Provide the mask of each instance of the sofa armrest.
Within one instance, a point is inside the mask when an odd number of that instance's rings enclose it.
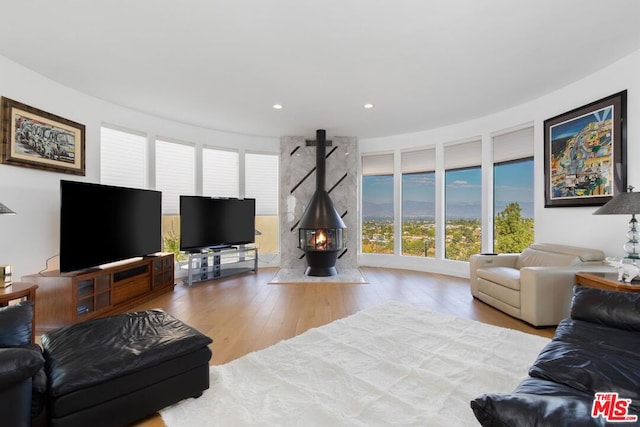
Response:
[[[573,295],[573,287],[575,283],[575,273],[580,272],[611,272],[615,270],[606,264],[598,265],[562,267],[525,267],[520,270],[520,291],[521,319],[535,326],[555,326],[564,318],[569,317],[571,302]]]
[[[30,347],[20,348],[22,347],[15,347],[13,348],[0,348],[0,389],[6,388],[32,377],[36,375],[44,365],[45,361],[41,353],[37,349]]]
[[[37,425],[32,423],[32,415],[38,415],[44,405],[42,398],[34,407],[33,398],[33,379],[40,374],[44,375],[43,367],[45,362],[39,347],[35,344],[21,347],[0,348],[0,401],[0,418],[2,425],[20,426]]]
[[[505,254],[491,255],[475,254],[470,257],[469,271],[470,275],[470,289],[471,293],[474,297],[478,295],[477,274],[477,270],[480,268],[495,267],[507,267],[514,268],[520,254]]]

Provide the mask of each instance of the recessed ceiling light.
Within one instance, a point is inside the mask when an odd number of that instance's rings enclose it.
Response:
[[[283,109],[283,105],[279,104],[275,104],[271,107],[274,109],[278,110]]]
[[[362,106],[366,109],[371,109],[375,106],[373,104],[369,103],[365,104]]]

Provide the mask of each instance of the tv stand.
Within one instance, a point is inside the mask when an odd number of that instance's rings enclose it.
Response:
[[[90,319],[123,312],[160,294],[172,291],[175,284],[174,271],[174,256],[170,253],[160,253],[129,262],[81,271],[62,273],[58,270],[23,276],[23,280],[38,285],[35,319],[37,332],[42,332]]]
[[[187,276],[183,279],[184,284],[191,286],[195,283],[203,281],[212,280],[252,271],[257,273],[258,253],[257,247],[253,245],[242,245],[238,246],[230,246],[210,248],[188,254],[189,257],[187,265],[182,267],[187,269]]]

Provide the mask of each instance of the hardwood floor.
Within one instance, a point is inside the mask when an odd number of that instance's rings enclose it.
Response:
[[[267,284],[277,272],[277,268],[260,268],[256,274],[248,274],[212,281],[198,283],[190,288],[178,283],[173,293],[165,294],[136,307],[131,311],[155,308],[161,308],[186,323],[192,326],[213,339],[211,364],[222,364],[304,332],[310,328],[320,326],[389,300],[403,301],[427,309],[547,337],[553,336],[555,328],[536,329],[493,308],[473,298],[470,293],[468,279],[414,271],[366,267],[360,267],[369,284],[312,283],[290,284]],[[137,425],[147,427],[165,426],[158,414]]]

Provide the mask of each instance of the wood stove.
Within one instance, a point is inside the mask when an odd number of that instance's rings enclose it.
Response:
[[[307,262],[306,275],[311,276],[332,276],[338,274],[335,265],[339,252],[345,249],[345,234],[346,226],[325,189],[326,157],[326,135],[324,130],[316,130],[316,190],[305,210],[299,225],[299,237],[298,248],[304,251]]]

